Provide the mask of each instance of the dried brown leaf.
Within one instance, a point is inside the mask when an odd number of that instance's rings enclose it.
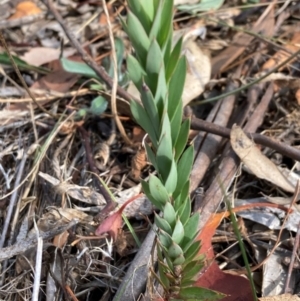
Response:
[[[147,165],[147,157],[146,152],[144,148],[139,148],[136,154],[133,156],[131,164],[131,174],[134,179],[137,180],[140,178],[141,172],[143,168]]]
[[[291,55],[289,52],[293,53],[299,50],[300,36],[300,32],[295,32],[290,42],[286,44],[284,48],[289,51],[281,50],[278,51],[263,65],[262,70],[269,70],[277,65],[281,64],[284,61]],[[280,71],[286,67],[284,66],[279,69]],[[297,58],[293,59],[296,60],[296,59]]]
[[[34,2],[30,1],[24,1],[17,4],[15,13],[9,18],[9,20],[21,18],[25,16],[33,15],[38,14],[42,12],[40,8],[36,6],[36,5]]]
[[[285,178],[273,162],[264,155],[261,152],[253,142],[251,139],[249,139],[240,127],[234,124],[231,131],[230,138],[232,148],[249,170],[259,178],[267,180],[279,187],[289,192],[293,193],[295,189],[293,185]]]

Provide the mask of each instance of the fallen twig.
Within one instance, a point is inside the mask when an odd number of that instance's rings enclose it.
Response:
[[[0,262],[4,260],[8,259],[12,257],[23,253],[27,250],[33,247],[37,244],[38,240],[38,237],[34,236],[17,243],[9,247],[4,248],[0,249]],[[39,238],[41,238],[45,240],[49,239],[57,235],[62,233],[78,223],[78,220],[74,219],[67,224],[50,230],[51,231],[44,232],[40,232]]]
[[[246,133],[249,138],[253,139],[255,143],[268,147],[275,150],[284,155],[295,160],[300,161],[300,150],[294,147],[288,145],[284,143],[279,142],[260,134],[256,133]],[[197,118],[193,118],[191,122],[191,129],[196,130],[203,131],[221,136],[225,138],[230,138],[230,129],[223,127],[217,125]]]

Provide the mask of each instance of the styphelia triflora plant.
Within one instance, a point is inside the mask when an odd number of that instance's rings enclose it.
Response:
[[[157,228],[157,240],[158,272],[155,277],[163,288],[165,300],[216,300],[222,298],[222,295],[210,290],[193,286],[195,277],[200,271],[204,264],[204,257],[199,252],[202,242],[195,240],[198,233],[199,213],[191,214],[191,203],[189,193],[189,179],[194,158],[193,145],[186,148],[190,126],[190,119],[183,120],[183,113],[182,96],[185,80],[187,66],[185,57],[181,55],[182,45],[182,38],[173,45],[173,29],[172,25],[173,15],[173,0],[128,0],[128,14],[126,20],[122,20],[123,27],[130,39],[135,53],[128,56],[127,65],[129,76],[140,93],[142,105],[134,101],[131,102],[131,111],[136,121],[147,133],[151,142],[145,144],[148,160],[153,164],[158,176],[151,175],[148,182],[142,181],[142,185],[144,192],[151,202],[160,210],[161,214],[155,214],[155,224]]]

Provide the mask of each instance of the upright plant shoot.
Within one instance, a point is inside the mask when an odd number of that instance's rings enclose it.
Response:
[[[194,279],[203,266],[204,258],[198,255],[201,247],[201,241],[194,241],[198,233],[199,213],[191,214],[191,203],[189,195],[189,179],[192,167],[194,154],[192,145],[186,148],[190,126],[190,120],[182,121],[183,117],[182,95],[185,81],[186,69],[186,58],[181,55],[182,39],[179,39],[173,46],[173,29],[172,25],[173,15],[173,0],[128,0],[128,13],[126,21],[122,20],[123,26],[131,41],[135,54],[128,56],[127,65],[129,76],[140,93],[142,105],[134,101],[131,102],[131,111],[135,119],[147,133],[151,142],[145,145],[148,158],[157,172],[157,176],[151,175],[148,182],[142,181],[143,190],[149,199],[162,213],[161,215],[155,214],[155,223],[157,229],[158,276],[156,276],[165,291],[165,300],[215,300],[220,299],[220,295],[215,292],[202,288],[193,287]]]

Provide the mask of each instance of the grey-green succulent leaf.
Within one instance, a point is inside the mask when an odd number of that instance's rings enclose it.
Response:
[[[171,78],[169,85],[169,91],[168,100],[169,98],[168,107],[169,105],[168,110],[170,118],[173,116],[176,110],[178,105],[178,104],[183,101],[181,100],[184,86],[185,82],[186,72],[187,67],[186,66],[186,61],[185,57],[181,57],[177,65],[173,75]]]
[[[185,200],[185,201],[181,206],[178,212],[178,214],[183,225],[185,225],[187,222],[191,214],[191,202],[189,198]]]
[[[178,177],[177,166],[174,160],[172,160],[171,164],[171,168],[168,176],[165,182],[165,187],[167,191],[171,194],[175,191],[177,185],[178,179]]]
[[[172,117],[169,117],[170,119],[171,130],[172,144],[174,147],[179,136],[178,136],[180,132],[182,120],[182,103],[181,100],[177,107],[177,109]]]
[[[156,134],[156,137],[160,136],[159,135],[159,122],[160,124],[159,118],[158,111],[156,106],[154,102],[154,99],[152,93],[146,84],[143,84],[141,90],[141,99],[146,112],[147,112],[148,115],[150,120],[152,121],[152,125]]]
[[[163,213],[163,218],[169,223],[172,228],[174,228],[176,221],[176,213],[173,206],[170,202],[167,202],[164,208]]]
[[[190,128],[190,119],[187,119],[182,123],[175,146],[175,157],[176,163],[182,154],[186,146],[188,139],[189,132]]]
[[[172,229],[170,225],[169,225],[167,221],[162,218],[157,214],[155,212],[155,216],[154,219],[155,223],[158,228],[163,230],[169,234],[170,235],[172,235]]]
[[[185,262],[185,258],[184,255],[181,255],[179,256],[173,260],[173,265],[176,266],[180,265],[180,266]]]
[[[163,69],[164,67],[164,63],[162,53],[160,48],[156,40],[154,38],[151,42],[149,50],[147,55],[146,66],[147,73],[149,77],[152,81],[153,79],[153,75],[155,75],[156,79],[156,84],[157,82],[158,75],[162,67]]]
[[[177,42],[172,50],[171,54],[166,66],[166,78],[168,83],[173,74],[175,69],[176,69],[179,59],[181,55],[182,45],[182,38],[180,38]]]
[[[193,261],[188,264],[187,264],[185,269],[183,270],[182,275],[182,286],[186,285],[186,282],[192,280],[201,270],[204,266],[204,262],[198,261]]]
[[[141,1],[132,0],[128,0],[128,6],[133,13],[134,15],[138,16],[138,17],[144,28],[147,33],[149,33],[151,27],[152,19],[150,16],[151,16],[151,10],[148,11],[150,12],[146,12],[144,8],[141,4]],[[149,2],[154,3],[151,1],[146,1]]]
[[[141,180],[142,187],[145,194],[154,206],[158,208],[159,210],[163,210],[165,204],[158,201],[151,195],[149,187],[149,183],[145,182],[146,181]]]
[[[178,183],[175,191],[174,194],[175,197],[180,194],[180,192],[186,183],[189,179],[194,159],[194,150],[193,146],[189,146],[185,151],[178,162],[177,166],[178,170]]]
[[[144,109],[139,103],[132,101],[130,104],[130,108],[133,116],[134,118],[140,125],[148,134],[155,148],[156,146],[157,148],[157,138],[156,133],[154,129],[151,121],[147,113]]]
[[[158,170],[157,162],[156,161],[156,157],[151,147],[146,143],[145,146],[146,151],[148,160],[149,160],[155,169],[156,170]]]
[[[161,282],[162,282],[165,288],[165,289],[169,289],[170,285],[170,281],[169,280],[167,276],[166,278],[165,272],[161,264],[158,264],[158,268]]]
[[[143,79],[146,74],[146,73],[140,64],[134,56],[130,55],[128,55],[127,60],[127,70],[129,77],[132,81],[138,90],[140,90],[142,86],[143,82]]]
[[[135,49],[137,54],[143,65],[145,64],[148,50],[150,46],[150,40],[143,26],[138,18],[130,11],[128,13],[127,20],[127,24],[125,28],[124,28],[130,39]]]
[[[185,251],[184,250],[184,254],[186,259],[185,265],[186,264],[194,259],[195,257],[199,252],[201,248],[201,241],[194,241],[192,245]]]
[[[156,160],[159,174],[161,177],[164,183],[165,183],[170,173],[172,162],[172,158],[168,155],[166,150],[170,149],[170,137],[163,137],[157,149],[156,156]]]
[[[214,301],[219,300],[225,297],[227,295],[222,294],[212,290],[200,287],[199,287],[193,286],[195,287],[190,287],[182,288],[179,293],[179,297],[184,299],[185,300],[198,300]]]
[[[181,242],[184,237],[184,228],[180,220],[181,219],[178,219],[175,226],[174,230],[172,234],[172,238],[175,243],[180,244]]]
[[[149,182],[149,188],[151,196],[158,202],[161,204],[164,204],[164,207],[166,204],[169,200],[169,196],[168,192],[165,187],[160,180],[156,176],[152,175],[150,175]]]
[[[171,246],[172,242],[173,241],[171,236],[166,232],[164,230],[160,229],[160,232],[158,236],[160,244],[167,249]]]
[[[106,100],[103,96],[99,96],[95,98],[94,98],[91,104],[90,108],[90,112],[95,115],[99,115],[103,113],[106,109],[108,104]]]
[[[167,43],[172,40],[173,30],[173,26],[172,22],[173,18],[173,0],[163,0],[163,6],[161,18],[161,25],[159,33],[158,31],[158,36],[157,38],[158,42],[162,49],[164,49]]]
[[[198,233],[198,227],[200,218],[200,214],[197,212],[196,211],[190,218],[184,227],[185,236],[183,241],[181,245],[186,246],[193,241],[196,237]],[[184,248],[185,250],[187,249],[185,248]]]
[[[172,241],[172,245],[171,245],[168,250],[168,254],[170,258],[174,259],[180,256],[181,255],[183,255],[183,251],[182,249],[177,243],[173,242]]]

